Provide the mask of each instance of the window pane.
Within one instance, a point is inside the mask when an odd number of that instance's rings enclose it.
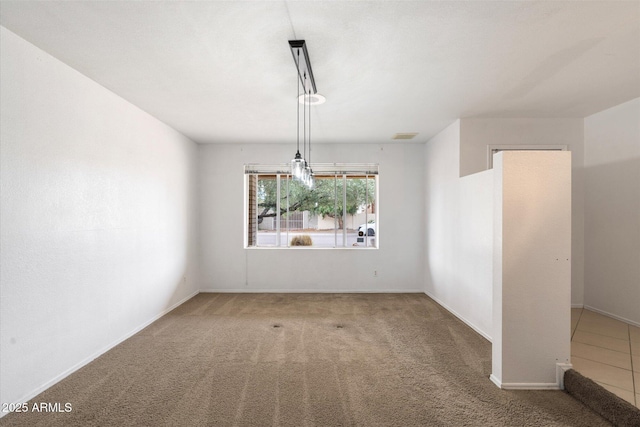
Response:
[[[310,223],[313,230],[313,234],[315,238],[314,243],[317,247],[336,247],[336,232],[340,230],[340,225],[336,218],[335,212],[336,188],[336,180],[334,176],[316,177],[313,193],[313,206],[311,210],[311,219]],[[338,246],[341,244],[339,239]]]
[[[270,247],[305,246],[330,248],[337,247],[377,247],[376,200],[377,180],[376,176],[350,176],[344,175],[316,176],[315,186],[311,189],[288,175],[250,174],[248,181],[248,246]]]
[[[247,219],[248,219],[247,228],[247,246],[256,246],[257,242],[257,215],[256,211],[257,207],[257,175],[248,175],[248,199],[247,210],[248,214]]]
[[[288,218],[288,233],[286,233],[287,229],[287,225],[284,221],[281,228],[285,234],[282,240],[285,246],[313,246],[313,241],[312,236],[309,236],[309,228],[310,210],[312,207],[312,195],[304,184],[297,180],[289,178],[289,185],[288,190],[289,194],[288,203],[288,209],[285,218]]]
[[[352,246],[356,246],[375,247],[375,233],[376,229],[375,216],[375,178],[371,177],[350,177],[347,181],[347,204],[348,222],[347,227],[350,232],[347,243]]]
[[[275,176],[258,175],[257,180],[257,223],[258,227],[257,238],[257,246],[276,246],[276,218],[277,214],[276,210],[277,204],[277,180]]]

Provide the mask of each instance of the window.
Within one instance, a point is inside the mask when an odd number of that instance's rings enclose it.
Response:
[[[292,179],[287,165],[245,165],[246,191],[246,247],[273,247],[352,248],[378,248],[378,166],[358,164],[314,164],[315,185],[311,190],[297,180]]]

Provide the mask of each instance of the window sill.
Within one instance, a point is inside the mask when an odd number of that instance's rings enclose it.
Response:
[[[359,251],[363,251],[378,250],[380,247],[365,247],[361,246],[355,247],[321,247],[289,246],[279,246],[281,247],[273,246],[269,247],[265,246],[261,247],[252,246],[250,247],[244,247],[244,249],[251,250],[308,250],[338,250]]]

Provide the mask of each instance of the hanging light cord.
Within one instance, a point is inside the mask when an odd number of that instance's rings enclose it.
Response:
[[[296,100],[298,99],[300,91],[299,67],[299,63],[300,49],[297,49],[297,62],[296,64],[297,68],[296,77],[297,85],[297,89]],[[297,108],[297,151],[299,154],[299,102],[296,102]]]
[[[307,77],[306,72],[305,70],[304,77],[304,85],[303,89],[304,93],[303,114],[304,118],[303,119],[303,146],[304,154],[305,160],[307,156],[306,145],[306,138],[307,134],[306,129],[306,89]]]
[[[311,105],[310,96],[311,92],[309,90],[309,133],[308,140],[309,150],[309,154],[308,159],[309,157],[309,166],[311,169],[311,107],[310,109]]]

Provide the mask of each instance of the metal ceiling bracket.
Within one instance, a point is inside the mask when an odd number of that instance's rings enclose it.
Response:
[[[289,40],[290,48],[294,59],[294,63],[297,65],[299,77],[301,81],[306,93],[316,94],[317,92],[316,86],[306,45],[305,40]],[[300,60],[298,64],[298,57],[297,52],[300,48]],[[306,72],[308,80],[305,82],[304,76]]]

